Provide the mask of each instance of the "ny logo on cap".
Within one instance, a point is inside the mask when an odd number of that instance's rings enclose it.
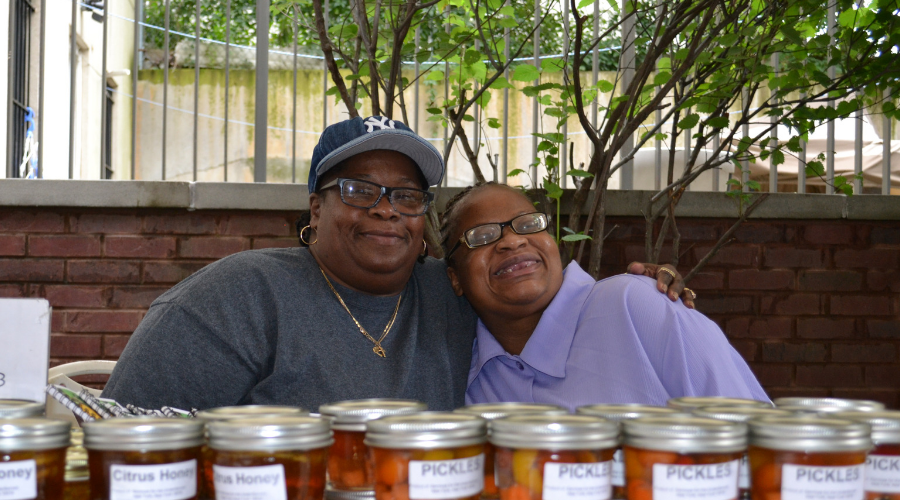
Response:
[[[373,132],[374,128],[377,127],[380,129],[395,129],[394,122],[384,117],[380,117],[379,116],[380,120],[373,116],[366,119],[364,123],[367,129],[367,133]]]

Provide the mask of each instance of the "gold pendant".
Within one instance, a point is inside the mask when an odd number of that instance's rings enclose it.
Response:
[[[373,347],[373,352],[379,356],[385,359],[386,355],[386,354],[384,350],[380,345],[377,345]]]

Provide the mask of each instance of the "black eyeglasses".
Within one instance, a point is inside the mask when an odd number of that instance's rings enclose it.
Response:
[[[502,237],[503,229],[508,226],[517,234],[524,235],[537,233],[546,230],[549,224],[549,217],[546,213],[536,212],[517,216],[509,221],[501,223],[492,223],[480,225],[466,230],[446,256],[447,260],[464,243],[469,249],[487,245],[496,242]]]
[[[422,216],[427,210],[434,197],[433,193],[424,190],[402,187],[388,187],[367,181],[343,178],[339,178],[322,186],[319,190],[324,190],[336,186],[340,188],[341,198],[343,203],[350,206],[366,209],[374,207],[379,203],[383,196],[387,195],[391,205],[400,215],[413,216]]]

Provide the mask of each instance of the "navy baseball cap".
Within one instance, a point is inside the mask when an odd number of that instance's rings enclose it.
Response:
[[[315,192],[318,187],[318,180],[329,170],[342,161],[358,154],[374,150],[390,150],[400,152],[411,158],[418,167],[429,185],[436,185],[441,182],[444,172],[444,165],[442,156],[436,148],[401,122],[392,120],[379,116],[372,116],[365,119],[358,117],[328,126],[323,132],[313,152],[308,182],[309,193]]]

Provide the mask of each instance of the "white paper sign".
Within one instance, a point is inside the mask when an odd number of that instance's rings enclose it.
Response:
[[[37,497],[37,473],[35,460],[21,460],[23,461],[0,462],[0,500],[29,500]]]
[[[544,467],[542,500],[609,500],[612,495],[612,485],[611,481],[612,469],[612,461],[607,462],[585,463],[561,463],[547,462]]]
[[[414,500],[436,500],[455,499],[473,496],[481,493],[484,485],[484,455],[480,454],[473,457],[449,460],[429,461],[409,461],[409,499]]]
[[[867,459],[865,478],[865,489],[867,492],[880,493],[900,493],[900,456],[876,455],[869,455]]]
[[[750,479],[749,462],[748,455],[744,454],[741,459],[740,463],[739,480],[738,485],[740,489],[749,490],[750,488]]]
[[[618,487],[625,487],[625,469],[623,451],[620,447],[615,452],[613,459],[612,470],[612,485]]]
[[[739,466],[739,459],[730,462],[710,464],[684,465],[668,464],[653,464],[653,500],[731,500],[737,497]]]
[[[111,465],[110,470],[110,500],[183,500],[197,496],[197,461],[192,459],[184,462],[156,465]]]
[[[44,299],[20,299],[2,298],[0,302],[0,346],[4,346],[0,351],[0,399],[22,399],[41,402],[46,400],[45,389],[47,384],[49,355],[49,339],[51,319],[51,309],[48,301]]]
[[[849,466],[804,466],[788,464],[784,464],[782,468],[782,500],[862,500],[864,496],[864,477],[865,465]]]
[[[287,500],[284,466],[280,464],[274,465],[250,467],[233,467],[213,465],[215,496],[216,500]]]

